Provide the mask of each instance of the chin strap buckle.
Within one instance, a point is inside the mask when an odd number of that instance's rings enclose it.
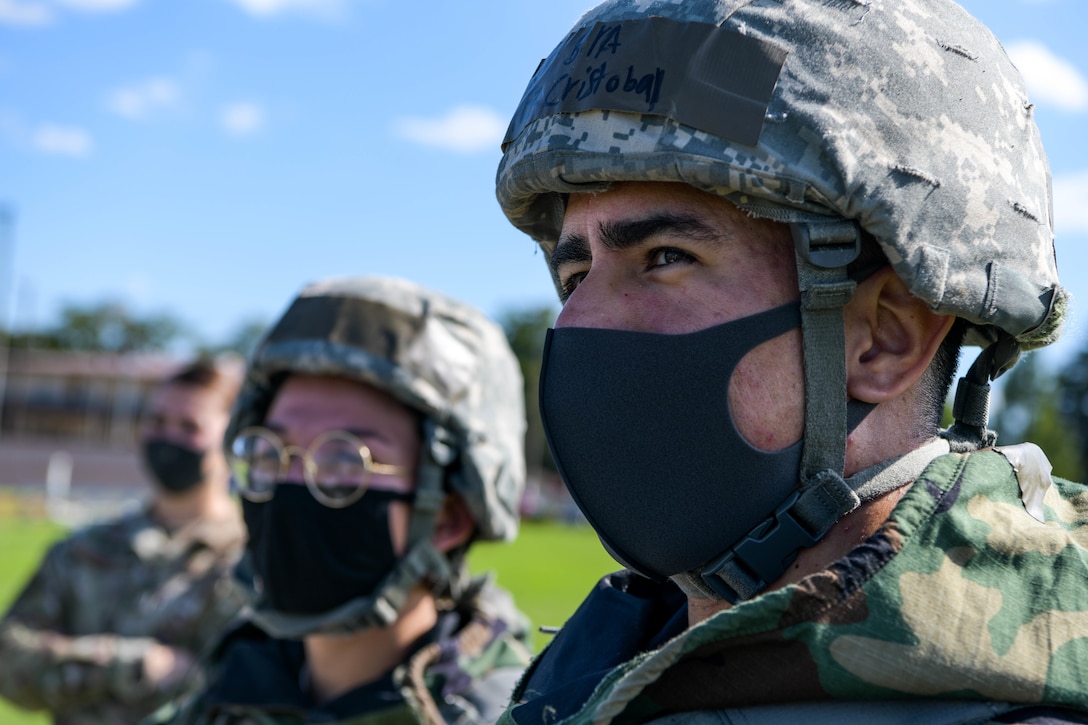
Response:
[[[731,604],[750,599],[780,577],[795,559],[799,550],[817,544],[821,537],[810,533],[791,509],[797,504],[802,492],[798,491],[792,494],[775,512],[720,558],[703,567],[700,576],[707,585]]]

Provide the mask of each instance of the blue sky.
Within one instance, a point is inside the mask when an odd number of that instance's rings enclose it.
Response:
[[[1,276],[0,310],[19,328],[49,324],[62,304],[121,300],[140,313],[171,312],[215,342],[247,318],[273,319],[304,282],[329,275],[388,274],[409,277],[464,299],[495,315],[508,308],[554,302],[549,278],[531,242],[507,224],[494,200],[493,181],[502,131],[538,61],[558,42],[593,0],[468,0],[464,2],[386,0],[0,0],[0,201],[16,212],[8,267]],[[1059,261],[1066,285],[1088,305],[1088,140],[1088,49],[1083,39],[1088,13],[1085,0],[968,0],[962,4],[992,28],[1026,76],[1054,173]],[[1079,313],[1055,354],[1063,355],[1085,343],[1087,317]]]

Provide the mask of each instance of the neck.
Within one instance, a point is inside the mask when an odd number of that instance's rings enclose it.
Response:
[[[169,530],[174,530],[200,519],[209,519],[213,520],[237,516],[235,507],[229,496],[227,480],[207,480],[183,493],[169,493],[157,488],[152,500],[151,509],[154,516]]]
[[[918,424],[920,417],[909,401],[899,401],[879,404],[847,438],[844,476],[850,476],[878,463],[891,460],[915,450],[934,440],[934,433],[929,427]],[[909,488],[919,470],[904,474],[903,485],[862,504],[855,510],[841,518],[815,546],[801,550],[792,566],[765,591],[773,591],[797,582],[812,574],[822,571],[846,555],[880,528]],[[733,606],[724,600],[688,597],[689,627]],[[885,433],[889,430],[902,431],[896,438]]]
[[[377,681],[405,660],[417,640],[437,625],[437,608],[433,594],[419,585],[410,594],[397,620],[389,627],[371,628],[349,635],[309,635],[303,641],[311,678],[311,686],[314,699],[319,703],[330,701],[358,687]]]
[[[837,522],[823,539],[815,546],[802,550],[793,564],[785,574],[767,588],[767,592],[776,590],[797,582],[812,574],[822,571],[843,557],[877,531],[909,488],[909,483],[863,504]],[[688,596],[688,623],[692,626],[722,611],[733,608],[728,601]]]

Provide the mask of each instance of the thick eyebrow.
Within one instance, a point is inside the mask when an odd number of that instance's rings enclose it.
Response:
[[[557,277],[559,269],[566,264],[580,264],[591,260],[590,247],[588,240],[583,236],[576,234],[570,234],[562,237],[550,256],[548,261],[553,277]]]
[[[392,441],[379,430],[367,428],[350,427],[342,429],[355,436],[364,442],[374,440],[387,443]]]
[[[669,213],[659,213],[640,219],[616,221],[601,221],[598,226],[599,235],[603,245],[609,250],[618,251],[638,246],[653,236],[667,233],[675,236],[703,242],[717,242],[722,238],[717,230],[696,217]],[[583,263],[591,260],[590,245],[584,236],[577,234],[569,234],[561,237],[549,261],[554,275],[563,264],[574,263]]]

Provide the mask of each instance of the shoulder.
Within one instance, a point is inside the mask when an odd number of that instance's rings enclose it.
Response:
[[[419,650],[399,672],[400,686],[410,694],[406,699],[425,714],[437,712],[446,722],[493,723],[509,701],[515,685],[530,661],[528,620],[516,607],[511,596],[485,578],[472,582],[454,610],[444,615],[448,622],[459,622],[459,626],[439,625],[439,631],[446,630],[432,644]]]
[[[938,504],[933,513],[941,514],[953,509],[960,509],[972,517],[994,523],[995,517],[1001,520],[1001,529],[1010,527],[1034,536],[1047,536],[1046,529],[1070,531],[1088,526],[1088,486],[1053,476],[1051,465],[1043,451],[1033,444],[1025,443],[970,453],[954,453],[936,458],[921,474],[915,484],[923,489],[914,498],[933,500]]]
[[[496,636],[501,635],[528,642],[531,625],[527,616],[519,610],[513,597],[509,592],[496,584],[490,576],[484,576],[476,579],[470,583],[458,609],[467,614],[466,619],[486,623],[489,629]]]
[[[120,552],[132,552],[134,536],[141,530],[151,526],[151,522],[142,511],[135,511],[123,515],[117,518],[91,524],[75,530],[66,538],[54,544],[49,553],[51,557],[80,560],[86,560],[92,563],[102,559],[112,559]]]
[[[454,610],[461,625],[444,638],[443,649],[456,652],[460,662],[477,664],[468,666],[472,671],[481,673],[491,670],[515,668],[520,672],[528,663],[531,657],[528,645],[530,637],[530,624],[528,618],[517,608],[511,594],[493,583],[490,578],[484,577],[472,582],[466,595]]]
[[[1025,706],[998,702],[921,700],[917,701],[833,701],[770,705],[731,709],[679,713],[651,720],[652,725],[725,725],[732,723],[748,725],[790,725],[801,722],[811,725],[896,725],[907,722],[923,722],[929,725],[961,725],[966,722],[981,725],[1080,725],[1088,722],[1088,713],[1047,706]]]

